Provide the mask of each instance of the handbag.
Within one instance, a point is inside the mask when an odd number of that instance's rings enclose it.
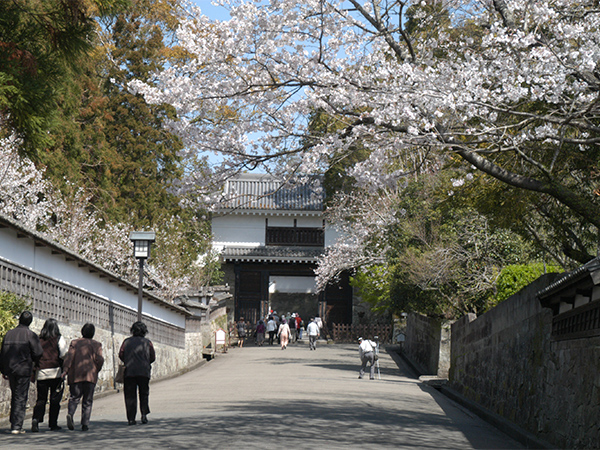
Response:
[[[55,389],[55,392],[59,393],[64,391],[65,381],[64,377],[61,376],[61,380],[60,381]]]
[[[124,380],[125,366],[123,363],[119,363],[117,371],[114,378],[114,382],[117,383],[124,383]]]

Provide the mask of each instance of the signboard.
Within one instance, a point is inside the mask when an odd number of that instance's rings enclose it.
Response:
[[[220,328],[215,332],[216,345],[225,345],[226,341],[226,334],[224,330]]]

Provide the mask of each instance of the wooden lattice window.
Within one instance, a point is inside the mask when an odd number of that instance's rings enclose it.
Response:
[[[324,247],[324,232],[323,228],[295,227],[275,227],[267,226],[266,231],[266,245],[275,246],[307,246]]]
[[[552,337],[557,340],[561,340],[581,338],[587,338],[595,336],[600,336],[600,299],[578,307],[553,317]]]

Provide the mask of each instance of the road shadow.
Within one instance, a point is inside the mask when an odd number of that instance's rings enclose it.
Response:
[[[376,396],[355,402],[341,401],[335,404],[324,404],[316,400],[301,400],[290,402],[264,401],[259,404],[239,403],[224,404],[217,410],[212,410],[191,416],[150,418],[150,424],[129,426],[122,422],[92,420],[89,432],[63,430],[59,432],[44,431],[17,436],[5,435],[0,436],[0,442],[3,448],[79,448],[87,449],[154,448],[268,448],[274,446],[298,445],[304,449],[321,448],[398,448],[417,449],[440,448],[440,432],[444,435],[445,448],[465,448],[465,439],[449,418],[439,414],[424,412],[409,406],[404,410],[382,407]],[[494,448],[485,446],[473,448]]]
[[[332,371],[311,371],[303,381],[301,396],[295,397],[293,381],[289,385],[280,377],[270,377],[268,384],[259,384],[261,395],[244,401],[244,394],[228,395],[231,385],[226,383],[217,393],[214,379],[196,385],[188,378],[177,391],[175,382],[166,381],[171,396],[163,397],[164,402],[178,402],[176,407],[153,407],[149,425],[128,426],[123,419],[123,404],[104,410],[104,415],[93,416],[89,432],[65,430],[63,413],[61,419],[62,432],[50,432],[42,425],[39,432],[16,436],[0,433],[0,449],[66,448],[71,449],[206,448],[211,449],[288,447],[297,446],[303,449],[352,449],[356,448],[405,449],[522,448],[506,446],[506,439],[489,439],[489,429],[477,437],[478,425],[470,424],[447,404],[440,401],[433,391],[427,391],[444,411],[447,407],[446,415],[425,396],[407,385],[416,385],[415,379],[407,376],[408,367],[398,362],[392,353],[382,354],[382,381],[354,380],[359,368],[357,346],[337,346],[334,352],[313,352],[303,349],[304,357],[285,351],[251,352],[238,360],[242,365],[231,365],[234,374],[240,373],[240,377],[229,377],[231,373],[221,372],[236,384],[245,374],[244,369],[266,363],[310,365]],[[206,366],[192,377],[199,380],[205,374]],[[331,392],[314,388],[319,385],[332,387]],[[209,390],[211,400],[205,402]],[[381,383],[391,383],[386,389]],[[285,371],[288,375],[297,371]]]

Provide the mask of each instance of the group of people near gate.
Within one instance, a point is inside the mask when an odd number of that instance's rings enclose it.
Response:
[[[268,316],[258,321],[254,328],[242,318],[236,323],[235,328],[238,338],[238,347],[243,347],[244,342],[248,335],[254,330],[255,344],[262,347],[266,342],[272,347],[276,339],[282,350],[287,348],[290,343],[295,343],[302,338],[304,327],[304,322],[298,313],[288,313],[287,318],[285,315],[279,316],[276,311],[271,311]],[[316,350],[316,342],[322,331],[323,323],[320,317],[311,317],[306,329],[311,350]]]
[[[75,430],[75,413],[81,402],[81,431],[88,431],[90,422],[95,388],[98,381],[98,375],[104,364],[101,342],[94,340],[95,325],[87,322],[81,329],[81,337],[68,343],[61,334],[57,321],[51,318],[47,319],[38,335],[29,328],[34,318],[30,311],[25,311],[20,315],[18,326],[5,334],[0,351],[0,369],[3,377],[9,381],[11,396],[10,422],[12,435],[25,433],[24,422],[30,383],[34,382],[38,391],[31,422],[31,432],[38,432],[44,419],[47,404],[49,403],[48,426],[51,431],[60,431],[59,414],[66,382],[69,388],[69,394],[66,418],[67,429]],[[145,323],[138,321],[131,326],[131,337],[125,339],[120,347],[119,356],[125,367],[124,380],[124,391],[126,415],[129,425],[136,425],[137,399],[139,394],[141,422],[145,424],[149,413],[149,381],[151,373],[151,365],[155,360],[155,352],[152,342],[145,337],[148,331]]]
[[[274,345],[275,338],[278,338],[282,350],[286,349],[289,343],[302,339],[303,321],[297,313],[288,314],[288,319],[284,316],[279,317],[275,311],[272,311],[267,318],[259,320],[255,328],[256,345],[263,346],[267,335],[269,345]],[[378,345],[375,341],[358,337],[359,351],[359,357],[361,361],[361,366],[358,379],[362,379],[369,364],[370,371],[370,380],[375,379],[375,369],[378,356]],[[312,316],[309,323],[306,327],[306,333],[308,336],[310,350],[316,350],[317,339],[321,336],[322,322],[319,317],[313,318]],[[236,330],[238,337],[238,346],[243,347],[244,341],[249,333],[248,330],[252,329],[242,316],[233,328],[232,326],[230,331]]]

